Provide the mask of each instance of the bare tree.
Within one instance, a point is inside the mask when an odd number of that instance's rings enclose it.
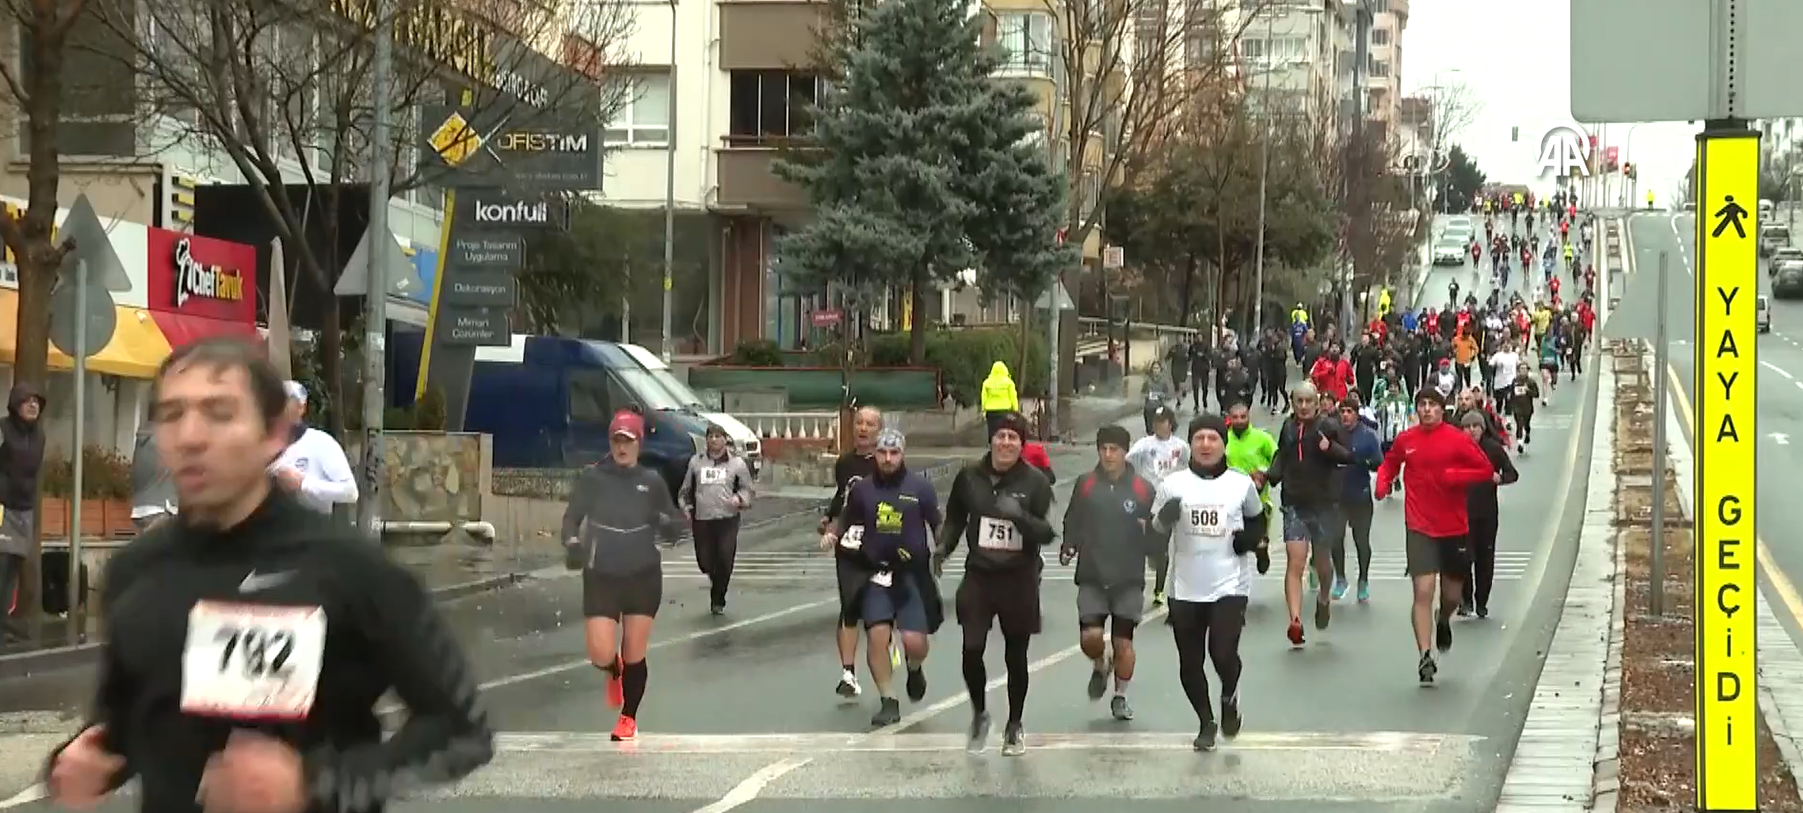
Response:
[[[1054,29],[1038,33],[1026,17],[1010,23],[1028,26],[1021,32],[1002,31],[1004,41],[1026,42],[1026,52],[1010,55],[1010,66],[1047,69],[1053,72],[1057,93],[1048,127],[1071,182],[1068,235],[1079,241],[1100,223],[1112,186],[1135,168],[1144,166],[1171,136],[1192,100],[1213,104],[1232,94],[1239,84],[1238,45],[1242,33],[1273,0],[1042,0]]]
[[[0,215],[0,239],[17,260],[19,294],[13,380],[41,385],[46,381],[50,316],[49,302],[56,274],[69,248],[52,242],[60,181],[59,136],[68,107],[104,95],[116,102],[120,88],[107,88],[101,77],[90,71],[68,71],[70,60],[86,58],[79,52],[105,39],[111,28],[96,24],[98,11],[89,0],[5,0],[7,21],[18,29],[18,61],[0,60],[0,77],[7,97],[0,101],[11,107],[23,127],[19,137],[27,168],[27,205],[19,216]]]
[[[1417,95],[1428,102],[1427,118],[1421,140],[1427,147],[1427,165],[1431,187],[1437,183],[1434,179],[1444,172],[1448,152],[1464,131],[1473,125],[1483,110],[1483,100],[1467,83],[1454,79],[1425,89]],[[1431,217],[1430,213],[1423,212],[1424,218]]]
[[[480,118],[505,119],[510,130],[602,128],[636,91],[629,74],[603,75],[602,66],[617,66],[633,21],[626,0],[573,4],[575,19],[538,4],[447,5],[429,0],[393,0],[396,56],[388,97],[391,109],[390,166],[372,167],[372,32],[377,27],[376,0],[87,0],[125,12],[135,8],[151,30],[136,38],[135,68],[144,76],[146,103],[159,111],[157,132],[164,146],[203,144],[227,159],[253,190],[298,269],[296,284],[308,284],[321,298],[326,326],[340,325],[337,298],[331,294],[346,258],[337,256],[339,208],[359,196],[376,171],[387,174],[395,197],[417,189],[433,204],[441,201],[437,177],[418,169],[417,144],[441,123],[420,121],[418,106],[460,101]],[[322,330],[322,371],[332,404],[341,403],[339,364],[345,354],[338,330]],[[332,410],[330,429],[342,433],[344,410]],[[554,58],[539,53],[541,46],[562,51]]]

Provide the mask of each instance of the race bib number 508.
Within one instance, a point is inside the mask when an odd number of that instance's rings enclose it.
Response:
[[[322,607],[271,606],[202,600],[190,612],[183,661],[181,706],[184,712],[226,717],[265,719],[303,719],[308,715],[316,695],[326,635],[326,616]]]

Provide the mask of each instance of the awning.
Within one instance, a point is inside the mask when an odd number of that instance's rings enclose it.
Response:
[[[87,369],[93,372],[142,379],[153,379],[158,367],[172,350],[147,309],[115,305],[116,328],[110,341],[87,361]],[[12,364],[16,357],[18,294],[14,290],[0,289],[0,362]],[[52,346],[49,350],[49,364],[54,369],[73,369],[73,360]]]
[[[147,311],[170,349],[181,347],[198,340],[219,336],[234,336],[256,341],[262,341],[254,324],[160,311]]]

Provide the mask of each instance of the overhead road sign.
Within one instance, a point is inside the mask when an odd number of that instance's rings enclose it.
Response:
[[[1570,30],[1584,34],[1570,38],[1571,114],[1581,122],[1702,121],[1730,118],[1747,120],[1803,116],[1803,81],[1803,48],[1796,47],[1796,32],[1803,31],[1803,4],[1794,0],[1570,0]]]

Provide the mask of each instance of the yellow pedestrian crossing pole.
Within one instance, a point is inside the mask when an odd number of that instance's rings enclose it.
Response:
[[[1755,576],[1757,336],[1756,332],[1759,133],[1738,120],[1711,121],[1697,138],[1698,173],[1695,296],[1695,359],[1694,480],[1696,487],[1693,563],[1693,616],[1695,623],[1696,782],[1698,811],[1753,811],[1757,810],[1756,580]]]

